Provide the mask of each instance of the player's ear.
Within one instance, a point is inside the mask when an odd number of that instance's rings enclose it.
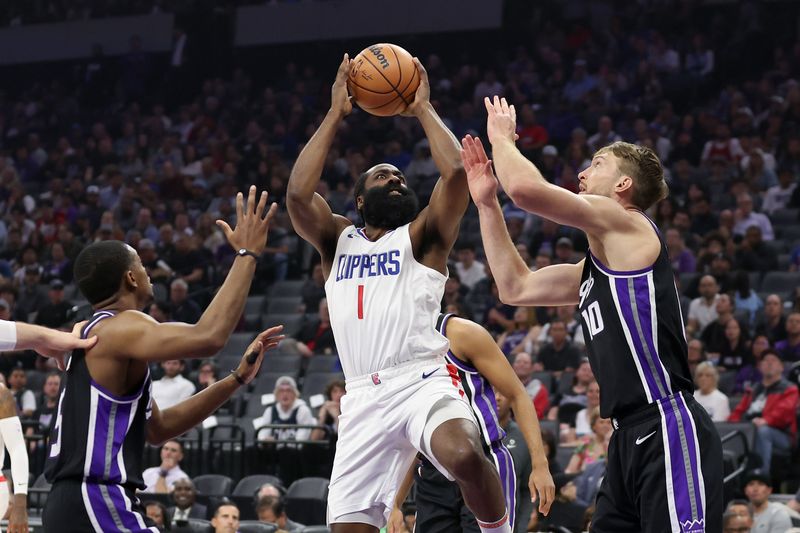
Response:
[[[633,180],[630,176],[622,174],[616,183],[615,188],[615,192],[619,194],[633,188],[634,182],[633,184]]]
[[[124,282],[128,288],[133,289],[137,288],[138,284],[135,278],[135,276],[132,270],[127,270],[124,277]]]

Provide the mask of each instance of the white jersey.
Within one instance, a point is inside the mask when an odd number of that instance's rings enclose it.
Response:
[[[384,370],[406,362],[443,356],[449,348],[449,341],[436,330],[436,322],[440,309],[446,278],[442,273],[418,263],[413,254],[408,223],[386,234],[375,242],[369,240],[361,229],[351,225],[340,234],[331,271],[325,286],[332,328],[344,373],[347,380]]]

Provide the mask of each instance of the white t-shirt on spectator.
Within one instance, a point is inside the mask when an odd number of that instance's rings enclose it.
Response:
[[[716,389],[709,394],[704,396],[699,389],[694,391],[694,398],[700,405],[704,407],[714,422],[720,422],[727,421],[730,414],[730,406],[728,397],[720,391]]]
[[[177,404],[193,395],[196,389],[195,385],[190,381],[179,374],[173,378],[165,376],[161,379],[152,382],[152,396],[161,410],[171,407]]]
[[[160,471],[160,466],[157,466],[146,469],[143,473],[142,478],[146,486],[143,492],[155,492],[155,486],[158,480]],[[171,492],[176,481],[180,479],[187,479],[190,477],[178,466],[176,466],[169,470],[165,479],[165,482],[169,491]]]
[[[22,392],[19,403],[22,411],[35,411],[37,406],[35,395],[30,389],[26,389]]]
[[[486,278],[485,269],[484,265],[478,261],[474,261],[472,265],[466,270],[461,262],[456,262],[456,270],[461,284],[465,285],[468,289],[472,290],[476,283],[485,278]]]
[[[761,213],[751,212],[747,217],[739,221],[734,225],[733,230],[734,235],[744,235],[749,227],[755,226],[762,230],[762,239],[765,241],[770,241],[774,240],[774,231],[771,223],[768,217]]]
[[[273,421],[272,416],[273,406],[277,409],[279,417],[284,420],[289,418],[293,410],[297,409],[296,424],[301,425],[316,425],[317,421],[314,417],[309,407],[303,399],[297,398],[288,410],[284,410],[278,403],[266,406],[262,421],[262,425],[281,424],[280,420]],[[288,438],[288,433],[279,430],[263,429],[258,433],[258,440],[266,440],[269,436],[283,440]],[[310,437],[311,429],[298,429],[294,434],[294,440],[308,440]],[[279,436],[274,434],[279,431]]]
[[[586,436],[592,434],[592,429],[591,429],[589,413],[587,407],[577,412],[575,422],[575,427],[576,437]]]
[[[706,326],[718,318],[716,307],[717,295],[709,306],[706,302],[705,298],[699,297],[691,301],[689,308],[688,316],[689,320],[696,319],[699,325],[697,332],[702,332]]]

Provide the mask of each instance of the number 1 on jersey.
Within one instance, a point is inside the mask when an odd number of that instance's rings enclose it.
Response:
[[[364,285],[358,285],[358,319],[361,320],[363,319],[363,301],[364,289]]]

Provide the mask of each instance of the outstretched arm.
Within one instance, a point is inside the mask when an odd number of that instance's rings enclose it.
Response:
[[[423,128],[430,145],[432,157],[441,176],[434,189],[428,207],[422,212],[420,217],[424,222],[426,237],[439,245],[448,254],[458,236],[459,225],[469,202],[469,196],[466,185],[466,176],[460,154],[460,146],[458,140],[441,120],[430,101],[430,88],[427,73],[419,60],[414,57],[414,63],[420,75],[421,80],[413,102],[404,114],[416,116]]]
[[[495,97],[493,102],[485,97],[485,103],[488,113],[487,130],[497,175],[504,190],[518,207],[563,225],[577,227],[592,235],[601,237],[610,229],[629,225],[629,219],[620,204],[610,198],[596,195],[579,195],[546,181],[537,167],[521,154],[515,145],[516,117],[514,106],[509,106],[504,98]],[[593,165],[603,163],[596,160]]]
[[[478,209],[483,246],[493,275],[497,284],[501,301],[513,305],[533,305],[554,306],[578,303],[578,292],[583,262],[574,265],[568,264],[551,266],[531,272],[520,256],[509,235],[497,197],[497,180],[492,171],[492,162],[488,158],[479,139],[468,136],[462,140],[462,156],[467,174],[470,193]]]
[[[264,331],[258,335],[245,352],[236,371],[200,392],[170,408],[160,412],[154,400],[152,404],[152,412],[147,424],[147,440],[150,444],[157,445],[183,434],[200,423],[212,414],[232,396],[240,386],[250,383],[257,374],[266,351],[277,346],[284,336],[280,334],[282,326],[277,326]],[[251,362],[251,356],[254,352],[258,356]]]
[[[466,356],[479,373],[487,379],[496,390],[509,399],[515,418],[529,449],[533,469],[529,481],[532,498],[539,497],[539,512],[547,515],[555,497],[555,486],[549,471],[548,463],[542,442],[540,426],[530,398],[505,356],[496,345],[491,336],[483,327],[473,322],[458,318],[451,318],[448,324],[448,337],[451,341],[451,348],[456,354]]]
[[[127,319],[121,322],[110,321],[108,327],[116,344],[122,348],[112,352],[114,356],[152,361],[211,356],[221,350],[242,315],[256,265],[256,259],[249,255],[237,256],[227,277],[212,301],[196,324],[170,323],[159,323],[147,315],[136,311],[124,311]],[[234,231],[224,221],[217,221],[223,229],[229,242],[235,250],[244,248],[258,257],[266,246],[268,229],[277,206],[273,203],[265,217],[267,193],[263,192],[256,204],[256,188],[251,186],[246,204],[240,192],[236,199],[237,223]]]
[[[350,63],[346,53],[339,67],[333,87],[331,106],[319,128],[304,147],[297,159],[291,173],[287,188],[287,209],[295,231],[314,246],[323,258],[323,264],[332,260],[339,232],[350,223],[346,218],[333,214],[325,199],[315,192],[319,183],[325,160],[332,144],[337,129],[343,118],[351,112],[352,108],[346,85]]]

